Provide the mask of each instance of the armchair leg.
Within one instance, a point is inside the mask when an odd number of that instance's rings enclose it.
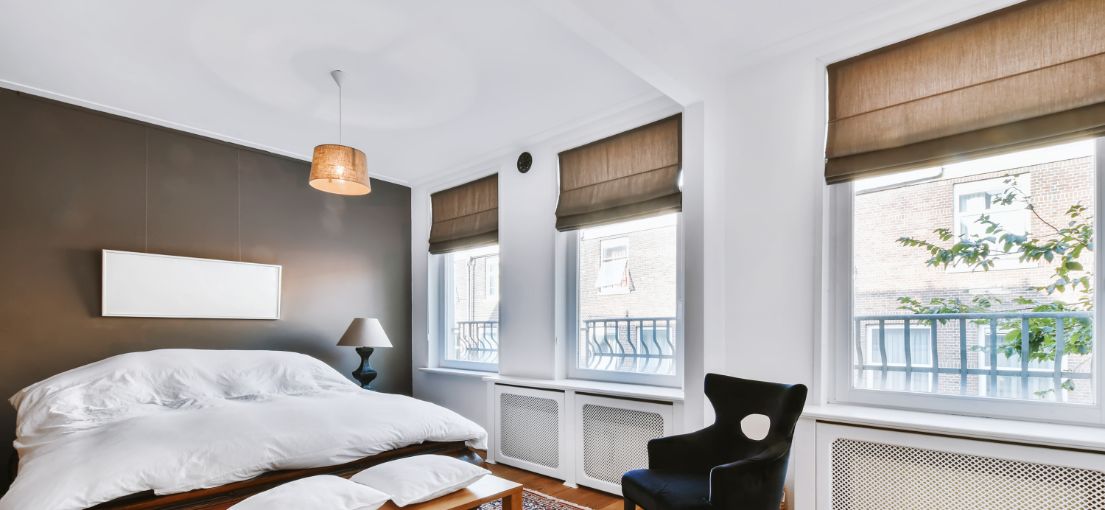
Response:
[[[624,510],[636,510],[637,506],[636,506],[635,502],[634,502],[628,498],[623,498],[624,502]]]

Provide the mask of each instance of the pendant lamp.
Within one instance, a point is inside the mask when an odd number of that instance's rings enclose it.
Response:
[[[371,192],[371,186],[367,172],[365,154],[360,150],[350,146],[342,145],[342,88],[343,74],[341,70],[335,70],[330,73],[338,87],[339,103],[339,135],[337,144],[322,144],[314,147],[309,182],[310,186],[321,191],[341,195],[364,195]]]

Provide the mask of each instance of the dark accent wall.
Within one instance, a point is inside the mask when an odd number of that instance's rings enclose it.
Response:
[[[0,89],[0,396],[7,398],[25,386],[60,372],[120,353],[161,348],[257,349],[298,351],[320,358],[348,376],[359,360],[353,349],[334,346],[353,317],[379,317],[395,348],[377,349],[372,362],[381,374],[375,384],[381,391],[411,393],[411,354],[410,189],[375,179],[369,196],[343,197],[320,192],[307,186],[309,163],[295,160],[10,91]],[[183,319],[109,318],[100,316],[100,249],[114,249],[283,265],[282,319],[276,321]],[[7,489],[7,446],[14,437],[15,411],[7,404],[0,406],[0,493]]]

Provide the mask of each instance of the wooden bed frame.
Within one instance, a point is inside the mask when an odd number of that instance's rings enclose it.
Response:
[[[381,453],[341,465],[317,468],[275,471],[254,478],[217,487],[161,496],[156,496],[151,491],[136,494],[91,507],[95,510],[222,510],[247,497],[292,480],[318,475],[329,474],[348,477],[368,467],[399,458],[425,454],[447,455],[478,464],[484,460],[463,442],[427,442]]]

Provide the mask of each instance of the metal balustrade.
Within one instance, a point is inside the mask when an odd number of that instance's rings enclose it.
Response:
[[[879,374],[884,386],[887,373],[905,373],[908,381],[913,374],[930,374],[934,378],[942,374],[954,374],[959,376],[960,393],[967,394],[969,376],[986,376],[988,394],[996,395],[997,376],[1019,378],[1021,398],[1029,395],[1029,379],[1034,378],[1050,378],[1056,393],[1065,380],[1084,380],[1093,378],[1090,372],[1069,370],[1064,365],[1068,321],[1092,321],[1092,312],[1073,311],[1069,312],[1019,312],[874,315],[854,317],[855,331],[855,356],[853,363],[855,369]],[[1048,319],[1054,335],[1054,360],[1031,362],[1030,321],[1034,319]],[[1019,352],[1009,359],[1015,359],[1019,367],[1000,367],[999,356],[1006,358],[999,348],[999,336],[1014,327],[1021,329]],[[924,352],[915,352],[916,344],[910,336],[922,337],[917,330],[923,330],[928,339]],[[900,345],[887,340],[887,326],[901,329]],[[957,332],[958,346],[941,340],[940,332]],[[973,342],[967,331],[976,332]],[[946,359],[953,350],[955,354],[953,359]],[[978,333],[980,327],[984,333]]]
[[[499,321],[458,321],[454,330],[456,341],[456,359],[475,362],[494,362],[498,359],[499,337]]]
[[[581,367],[598,370],[619,370],[659,374],[672,372],[674,368],[676,321],[674,317],[593,318],[583,321],[579,338]],[[456,341],[454,359],[479,362],[494,362],[497,358],[499,343],[499,323],[495,321],[458,321],[454,330]]]
[[[675,317],[628,317],[624,318],[604,318],[584,320],[580,331],[579,343],[582,366],[588,369],[630,371],[641,373],[660,374],[673,372],[676,349],[675,345],[676,321]]]

